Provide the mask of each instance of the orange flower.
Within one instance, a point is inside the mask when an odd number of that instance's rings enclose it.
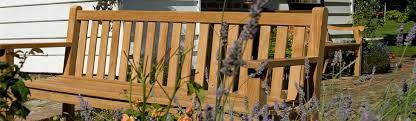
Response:
[[[192,121],[192,119],[188,116],[186,115],[181,117],[177,120],[180,121]]]
[[[121,121],[135,121],[134,118],[134,117],[126,115],[128,114],[123,114],[122,117]]]

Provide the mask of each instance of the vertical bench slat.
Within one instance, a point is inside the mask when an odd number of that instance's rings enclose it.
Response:
[[[303,81],[304,74],[303,70],[303,66],[291,66],[290,69],[289,75],[288,92],[287,99],[290,100],[295,100],[298,92],[296,88],[296,84],[300,86],[302,86],[301,83],[301,81]],[[305,27],[295,27],[294,34],[293,42],[292,47],[292,56],[290,57],[303,57],[305,54]]]
[[[210,69],[208,87],[209,89],[207,90],[215,91],[216,87],[217,89],[218,69],[218,64],[219,64],[217,59],[218,59],[219,54],[220,40],[220,34],[221,24],[215,24],[214,27],[212,41],[211,59],[210,64]]]
[[[143,62],[144,72],[145,76],[149,76],[149,78],[147,78],[147,81],[149,81],[151,76],[150,75],[152,70],[153,62],[153,53],[154,47],[156,24],[155,22],[148,22],[147,25],[146,45],[145,49],[145,53]]]
[[[91,34],[89,46],[88,60],[87,65],[87,69],[86,76],[91,78],[93,76],[94,70],[95,60],[96,50],[97,40],[99,24],[99,21],[93,21],[92,24]]]
[[[225,52],[229,51],[228,50],[234,42],[236,40],[237,40],[239,32],[239,25],[229,25],[227,45],[227,50],[223,51]],[[233,77],[226,76],[224,80],[225,80],[225,87],[229,89],[229,91],[233,91]]]
[[[183,56],[184,54],[183,61],[181,77],[182,78],[181,83],[182,83],[181,86],[182,88],[186,88],[186,84],[183,83],[189,81],[191,76],[191,72],[192,60],[194,43],[195,29],[195,23],[186,23],[186,33],[184,43],[184,47],[183,52],[184,50]]]
[[[246,88],[247,90],[248,84],[248,82],[252,80],[251,79],[249,76],[248,72],[248,68],[242,67],[240,67],[239,83],[238,88],[238,93],[242,95],[246,95],[247,93]],[[247,40],[247,41],[243,51],[242,58],[244,60],[252,60],[253,43],[253,39],[251,39]]]
[[[66,41],[68,42],[72,42],[72,46],[70,47],[66,47],[65,49],[64,68],[64,75],[74,75],[75,73],[76,57],[77,51],[77,47],[79,38],[80,22],[79,20],[76,20],[77,14],[78,12],[76,11],[83,9],[79,6],[75,6],[71,7],[69,16],[68,20],[67,39]]]
[[[284,78],[284,67],[276,67],[278,68],[274,68],[272,74],[271,91],[270,95],[272,100],[281,102],[282,100],[281,96],[282,86]],[[284,58],[285,58],[287,42],[288,35],[288,27],[286,26],[278,26],[277,29],[276,40],[276,44],[275,48],[274,57],[275,59]]]
[[[166,49],[167,48],[168,34],[168,23],[163,22],[161,23],[160,24],[160,30],[159,35],[158,48],[157,46],[158,52],[156,61],[157,63],[156,76],[157,78],[155,79],[161,83],[162,83],[164,79],[164,69],[166,56],[168,56]]]
[[[209,24],[200,24],[200,30],[198,46],[197,57],[197,61],[195,77],[195,82],[201,85],[203,85],[204,84],[205,74],[207,70],[206,71],[207,64],[206,66],[207,54],[208,44],[209,28]]]
[[[130,46],[131,33],[132,27],[132,22],[124,22],[124,29],[122,45],[121,57],[120,64],[119,77],[118,79],[122,81],[126,81],[127,79],[127,71],[129,58]]]
[[[254,107],[255,102],[260,101],[261,104],[265,103],[260,99],[263,99],[264,93],[262,86],[262,83],[264,83],[265,78],[255,78],[248,81],[247,91],[249,96],[249,100],[250,104],[249,107]],[[271,27],[269,26],[261,26],[260,29],[260,33],[258,53],[258,59],[268,59],[268,50],[270,43],[270,39]]]
[[[111,46],[110,51],[110,55],[108,77],[110,80],[114,80],[116,75],[117,60],[118,56],[118,54],[119,38],[120,32],[121,22],[119,21],[113,21],[112,33]]]
[[[107,54],[107,48],[109,32],[110,26],[110,22],[108,21],[102,21],[102,31],[101,36],[100,47],[98,61],[97,78],[102,79],[104,78],[105,73],[105,69]]]
[[[143,31],[144,23],[142,22],[136,22],[135,25],[135,29],[133,51],[132,72],[132,78],[134,78],[138,76],[139,75],[137,71],[138,71],[140,67],[141,52],[143,37]]]
[[[167,86],[170,87],[175,87],[176,80],[178,75],[179,53],[180,45],[180,41],[181,33],[182,23],[173,23],[173,25],[171,41],[170,55],[168,71],[168,79]]]
[[[77,58],[76,65],[75,76],[78,77],[82,76],[83,72],[84,62],[85,55],[86,43],[87,39],[88,27],[89,21],[81,21],[80,34],[80,38],[78,47]]]

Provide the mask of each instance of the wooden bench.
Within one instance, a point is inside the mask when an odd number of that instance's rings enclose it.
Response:
[[[97,11],[83,10],[78,6],[74,6],[70,10],[66,42],[55,42],[56,47],[66,47],[66,53],[63,75],[55,77],[30,81],[25,83],[30,89],[32,98],[64,102],[64,112],[73,112],[73,104],[79,104],[78,95],[82,95],[93,107],[109,109],[129,108],[128,100],[124,93],[130,90],[128,79],[128,66],[142,61],[145,75],[152,72],[152,63],[162,61],[167,68],[166,70],[157,70],[160,75],[152,75],[156,81],[166,83],[162,86],[154,86],[152,90],[154,95],[147,103],[169,104],[169,100],[164,94],[162,88],[171,94],[174,89],[177,76],[182,77],[182,83],[192,80],[206,87],[206,104],[215,104],[218,70],[217,54],[220,44],[220,33],[222,16],[222,12],[184,12],[162,11]],[[234,82],[235,92],[229,94],[235,105],[233,110],[240,111],[247,110],[243,104],[246,95],[248,96],[251,107],[258,100],[261,104],[278,102],[289,102],[297,100],[298,94],[295,84],[312,86],[306,92],[313,93],[319,98],[321,76],[323,63],[327,18],[327,8],[316,8],[309,13],[262,13],[259,20],[260,30],[259,37],[248,41],[242,56],[248,65],[239,69],[239,77],[235,80],[225,80]],[[249,14],[245,12],[225,12],[223,20],[230,24],[228,31],[228,47],[238,36],[242,27],[249,19]],[[265,66],[272,76],[270,94],[266,101],[262,86],[263,78],[253,78],[249,76],[250,69],[257,69],[261,64]],[[177,97],[179,105],[188,106],[192,103],[192,96],[187,96],[186,85],[182,84],[182,88],[178,92]],[[34,44],[28,43],[22,45],[10,43],[0,47],[4,49],[13,49],[21,47],[50,47],[51,43],[46,44],[38,43]],[[143,96],[141,83],[134,82],[132,89],[133,99],[139,99]],[[311,62],[311,78],[305,81],[304,64],[305,58]],[[285,57],[286,43],[292,43],[292,57]],[[180,57],[176,50],[183,50],[197,48],[197,53],[191,51]],[[198,46],[194,48],[195,32],[199,22],[199,38]],[[276,42],[270,41],[272,30],[277,27]],[[269,58],[268,49],[274,45],[274,57]],[[182,62],[182,70],[178,70],[179,58],[183,58]],[[186,26],[185,36],[181,33],[183,25]],[[192,68],[192,59],[196,59],[196,67]],[[165,55],[172,56],[164,62]],[[99,40],[98,32],[101,27],[101,36]],[[133,70],[132,75],[140,75]],[[196,74],[190,78],[194,69]],[[295,28],[291,34],[289,28]],[[288,38],[293,38],[292,42],[288,42]],[[291,68],[285,72],[285,67]],[[109,43],[112,48],[107,48]],[[191,57],[196,54],[196,58]],[[180,76],[177,71],[181,71]]]
[[[324,65],[323,74],[326,70],[326,68],[330,60],[328,57],[328,55],[330,51],[343,50],[350,50],[355,52],[355,56],[354,71],[354,76],[361,76],[362,60],[362,54],[363,40],[359,33],[362,31],[364,31],[364,26],[341,27],[335,26],[328,26],[328,30],[347,31],[352,31],[354,36],[354,43],[334,43],[331,39],[330,35],[328,33],[327,37],[327,41],[325,45],[325,61]]]

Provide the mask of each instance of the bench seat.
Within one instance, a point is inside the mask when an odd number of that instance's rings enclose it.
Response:
[[[80,95],[88,101],[94,107],[107,109],[111,109],[128,108],[130,84],[129,82],[113,80],[98,79],[94,79],[82,77],[64,76],[58,76],[41,79],[38,79],[30,81],[25,82],[26,86],[29,87],[32,93],[31,98],[40,99],[46,99],[54,101],[67,103],[72,104],[79,104],[78,94]],[[151,85],[145,85],[148,87],[146,92],[153,91],[150,95],[149,103],[157,103],[162,105],[166,105],[170,102],[163,90],[156,83],[151,89]],[[192,96],[187,95],[186,89],[181,89],[181,91],[178,91],[176,96],[179,104],[183,106],[187,106],[192,105]],[[132,83],[132,99],[141,99],[143,95],[141,93],[143,88],[141,83]],[[208,92],[205,99],[205,104],[215,104],[215,93]],[[232,94],[231,97],[238,104],[243,103],[244,97],[240,95]],[[163,87],[166,92],[173,92],[173,88]],[[243,107],[238,107],[236,106],[234,110],[244,111]],[[49,95],[43,95],[46,91]],[[169,93],[169,97],[171,97],[172,93]],[[58,96],[60,95],[67,95],[65,96]]]

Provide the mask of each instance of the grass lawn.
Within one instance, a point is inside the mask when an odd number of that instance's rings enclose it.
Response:
[[[395,57],[400,57],[402,54],[404,50],[405,46],[388,46],[389,50],[397,56]],[[405,57],[409,57],[414,56],[416,55],[416,46],[408,46],[405,53],[404,54]]]
[[[401,23],[396,22],[392,21],[388,21],[384,23],[384,26],[383,26],[375,32],[375,35],[379,37],[391,36],[394,35],[394,37],[397,33],[397,30],[401,24]],[[406,23],[404,32],[407,33],[411,28],[415,22],[411,21],[410,21]]]

